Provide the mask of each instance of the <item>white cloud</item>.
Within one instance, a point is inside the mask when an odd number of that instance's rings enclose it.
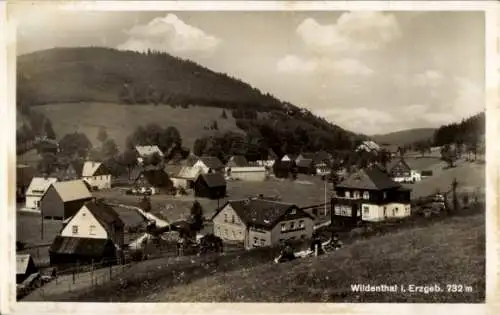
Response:
[[[436,88],[440,86],[443,82],[444,80],[444,76],[440,71],[432,70],[426,70],[425,72],[421,73],[415,75],[413,79],[413,83],[415,86],[424,87]]]
[[[395,123],[395,117],[390,113],[372,108],[362,107],[357,107],[355,108],[340,108],[320,109],[315,111],[314,113],[324,117],[327,119],[336,123],[343,127],[363,133],[368,134],[382,133],[387,130],[386,126]]]
[[[342,74],[352,76],[361,76],[363,77],[373,75],[373,70],[358,60],[355,59],[345,58],[337,60],[332,60],[328,58],[312,58],[306,59],[293,55],[288,55],[277,61],[277,71],[290,74],[304,74],[302,73],[315,74],[327,72],[333,74]]]
[[[306,45],[313,50],[322,51],[353,52],[378,50],[401,36],[401,32],[396,19],[393,15],[381,12],[377,12],[356,11],[342,14],[334,24],[321,25],[315,20],[311,18],[307,18],[297,27],[296,31],[299,36]]]
[[[148,49],[163,51],[182,56],[189,56],[193,55],[206,56],[211,55],[217,48],[220,43],[220,39],[205,33],[204,31],[185,23],[172,13],[166,16],[156,18],[144,25],[137,25],[125,32],[129,35],[129,39],[116,48],[123,50],[144,51]]]

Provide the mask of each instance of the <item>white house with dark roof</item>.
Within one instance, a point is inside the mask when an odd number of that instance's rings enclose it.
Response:
[[[96,262],[103,259],[112,260],[117,258],[116,254],[124,248],[124,224],[117,212],[110,206],[106,204],[101,200],[92,200],[84,203],[68,221],[64,225],[61,231],[60,235],[56,236],[49,251],[51,264],[67,263],[79,261],[84,262],[92,259]]]
[[[198,161],[192,166],[195,169],[200,169],[201,173],[204,174],[219,172],[223,173],[224,171],[224,166],[220,160],[216,157],[208,156],[201,156],[203,157],[199,157]]]
[[[70,181],[57,182],[50,185],[40,201],[42,214],[45,217],[50,217],[50,218],[63,220],[74,215],[81,207],[86,202],[92,199],[92,195],[87,186],[83,180],[74,180]]]
[[[381,150],[381,147],[375,142],[371,140],[366,140],[368,141],[363,141],[356,149],[355,151],[358,152],[362,151],[369,152],[377,152]]]
[[[85,161],[83,165],[82,171],[81,178],[87,182],[88,182],[91,187],[99,190],[102,189],[111,189],[111,175],[109,171],[102,162],[89,161]]]
[[[335,197],[332,198],[333,220],[344,221],[349,224],[355,224],[359,221],[382,221],[393,218],[401,218],[411,215],[411,189],[404,188],[401,184],[394,181],[384,172],[377,167],[370,168],[362,169],[351,175],[345,180],[335,186]]]
[[[49,188],[51,184],[58,182],[57,178],[34,177],[28,187],[26,191],[26,195],[25,206],[26,209],[39,210],[40,208],[40,202],[43,196]]]
[[[312,237],[314,222],[314,218],[309,214],[295,205],[269,200],[257,198],[251,198],[247,199],[228,201],[226,204],[219,208],[212,218],[214,226],[214,234],[220,237],[224,240],[242,242],[247,249],[258,247],[277,245],[286,240],[308,239]]]

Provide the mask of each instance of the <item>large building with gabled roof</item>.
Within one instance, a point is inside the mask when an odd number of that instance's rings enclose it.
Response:
[[[342,224],[355,224],[360,221],[381,221],[393,218],[399,218],[409,216],[411,213],[410,203],[411,197],[411,190],[403,187],[401,184],[394,181],[384,172],[377,167],[362,169],[357,172],[350,175],[347,179],[335,186],[335,197],[332,198],[332,222]]]
[[[79,210],[84,203],[92,199],[91,193],[83,180],[74,180],[68,181],[56,182],[50,185],[40,201],[42,216],[60,220],[62,220],[71,217]]]
[[[307,239],[311,237],[313,232],[314,218],[308,213],[296,206],[296,205],[259,198],[250,198],[246,199],[229,201],[217,210],[212,219],[214,226],[214,234],[227,241],[231,241],[242,242],[247,249],[258,247],[270,246],[277,245],[286,240],[292,240]]]

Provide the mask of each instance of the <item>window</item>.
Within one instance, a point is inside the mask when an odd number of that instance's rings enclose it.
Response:
[[[350,193],[351,192],[347,191],[345,193],[345,198],[350,198]]]
[[[295,213],[296,215],[296,209],[292,209],[290,212],[290,214],[294,215]]]
[[[353,195],[354,200],[355,199],[359,199],[360,197],[360,193],[357,191],[355,191]]]
[[[264,239],[260,239],[260,245],[263,246],[265,245],[265,240]]]
[[[72,227],[72,234],[78,234],[78,226],[74,225]]]
[[[363,194],[363,199],[368,200],[369,198],[369,192],[367,191],[366,190]]]
[[[341,213],[341,207],[339,205],[335,205],[334,210],[335,215],[340,215]]]
[[[40,206],[40,201],[36,200],[38,201],[35,201],[35,207],[39,208]]]
[[[290,228],[292,231],[295,227],[295,222],[291,222],[290,224]]]
[[[224,214],[224,222],[228,222],[228,218],[227,214]]]
[[[95,231],[96,227],[94,225],[90,225],[90,229],[89,234],[91,235],[95,235]]]
[[[281,225],[281,229],[282,233],[284,231],[286,231],[286,226],[283,222]]]
[[[369,207],[368,206],[364,206],[363,209],[363,214],[365,214],[365,215],[369,214]]]
[[[305,225],[303,220],[300,220],[299,223],[299,228],[305,228]]]
[[[235,221],[235,217],[236,216],[232,215],[232,220],[231,221],[234,225]]]
[[[396,208],[392,210],[392,216],[396,216],[396,214],[398,210],[398,208]]]
[[[256,237],[254,237],[254,245],[257,245],[258,243],[258,238]]]

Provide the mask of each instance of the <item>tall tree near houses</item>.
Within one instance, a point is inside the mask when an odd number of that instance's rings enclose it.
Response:
[[[131,149],[128,149],[124,151],[121,157],[122,162],[125,167],[127,168],[128,172],[128,178],[130,178],[132,168],[137,165],[137,160],[136,153],[135,151]]]
[[[197,232],[201,230],[203,228],[204,224],[203,208],[200,203],[196,200],[195,200],[190,210],[190,215],[188,219],[188,221],[191,230]]]

